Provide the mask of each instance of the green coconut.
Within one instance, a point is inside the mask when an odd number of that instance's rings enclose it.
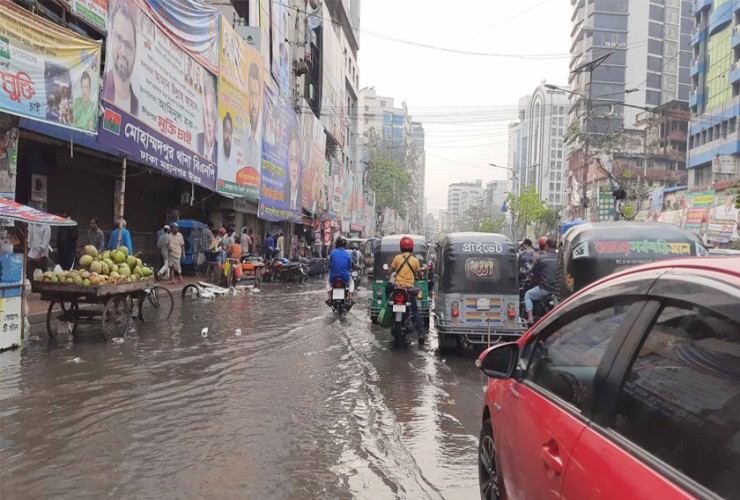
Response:
[[[128,248],[125,246],[120,246],[118,250],[120,252],[124,254],[124,257],[128,257],[129,253]]]
[[[111,255],[112,258],[115,263],[120,264],[125,262],[126,260],[126,256],[123,252],[119,251],[114,251]]]
[[[94,260],[94,258],[90,255],[85,254],[81,257],[80,258],[79,263],[82,267],[86,268],[90,266],[90,265]]]
[[[153,270],[150,268],[146,267],[142,267],[143,276],[146,277],[151,277],[153,274]]]
[[[102,263],[97,261],[93,261],[90,266],[90,270],[92,273],[96,273],[100,274],[102,270]]]
[[[128,256],[126,259],[126,262],[129,267],[133,269],[134,268],[135,268],[137,264],[137,260],[136,258],[132,256]]]
[[[83,250],[83,253],[90,256],[94,258],[98,256],[98,252],[96,247],[93,245],[86,245]]]

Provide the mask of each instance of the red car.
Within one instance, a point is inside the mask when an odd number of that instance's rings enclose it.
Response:
[[[644,499],[740,497],[740,256],[664,261],[626,270],[595,283],[568,299],[534,326],[517,342],[496,345],[483,353],[475,364],[490,378],[485,397],[478,455],[481,496],[485,499],[585,498]]]

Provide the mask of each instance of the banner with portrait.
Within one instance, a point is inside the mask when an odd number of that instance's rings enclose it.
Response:
[[[258,216],[264,220],[300,222],[302,218],[301,204],[302,200],[301,176],[302,172],[301,132],[296,114],[289,104],[281,100],[269,89],[265,87],[263,103],[264,112],[263,139],[263,158],[261,174],[261,186]]]
[[[241,38],[228,23],[222,23],[222,35],[220,65],[218,81],[218,113],[219,119],[217,141],[219,145],[217,174],[218,178],[217,191],[233,196],[247,197],[255,200],[259,199],[262,155],[262,104],[264,73],[263,61],[261,55]]]
[[[219,39],[221,19],[221,11],[217,6],[211,5],[200,0],[147,0],[140,3],[141,7],[146,7],[150,16],[158,19],[158,26],[168,34],[170,39],[191,56],[201,65],[214,73],[218,71],[219,61]]]
[[[318,214],[321,208],[321,201],[324,197],[323,193],[325,157],[326,138],[323,126],[310,109],[307,102],[303,100],[303,107],[304,111],[302,115],[303,147],[302,196],[302,207],[313,214]]]
[[[740,223],[740,210],[735,207],[735,202],[736,194],[724,194],[715,198],[715,205],[711,211],[707,236],[708,242],[724,244],[734,241],[740,240],[740,235],[738,234]]]
[[[0,110],[9,113],[65,127],[94,133],[97,129],[98,115],[100,62],[102,53],[101,43],[78,35],[38,16],[16,5],[8,0],[0,0]]]
[[[714,204],[715,193],[714,190],[708,190],[697,192],[689,193],[687,197],[687,212],[683,227],[692,231],[698,234],[703,238],[707,235],[711,210]]]
[[[152,15],[144,0],[112,0],[109,5],[109,27],[102,103],[104,114],[98,142],[112,146],[128,154],[133,161],[156,168],[175,177],[215,190],[219,146],[217,135],[218,126],[216,77],[201,65],[165,31],[158,18]]]

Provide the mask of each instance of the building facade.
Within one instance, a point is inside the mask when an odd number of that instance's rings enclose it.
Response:
[[[483,198],[484,189],[482,180],[477,180],[473,182],[463,182],[450,184],[448,188],[447,220],[447,228],[448,232],[452,232],[459,231],[464,221],[469,208],[480,204]]]
[[[740,53],[737,49],[740,45],[740,3],[735,1],[694,1],[693,8],[696,28],[692,37],[693,57],[691,68],[692,88],[689,103],[691,114],[688,144],[689,153],[687,162],[689,187],[711,185],[740,177],[740,136],[738,132],[738,117],[740,113]]]
[[[486,186],[483,194],[482,201],[487,208],[493,213],[500,212],[509,193],[509,182],[506,180],[495,180],[486,183]]]
[[[529,119],[531,96],[527,95],[519,99],[518,106],[518,121],[509,124],[507,167],[510,176],[511,186],[511,191],[516,194],[520,193],[525,182],[528,165],[528,149]]]
[[[528,164],[524,170],[521,185],[534,187],[541,197],[548,205],[555,206],[565,203],[566,187],[567,154],[564,139],[569,124],[569,98],[565,91],[549,88],[542,82],[533,92],[529,106],[527,153],[526,157]]]

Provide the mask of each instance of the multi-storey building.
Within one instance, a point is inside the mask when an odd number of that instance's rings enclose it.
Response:
[[[626,1],[598,0],[570,0],[573,7],[572,19],[570,76],[571,122],[580,133],[580,138],[612,133],[634,123],[640,108],[660,106],[675,100],[688,101],[691,81],[689,73],[691,58],[692,3],[684,0],[639,0]],[[575,141],[569,156],[569,201],[572,216],[585,216],[586,199],[580,195],[591,182],[593,172],[589,172],[585,140]]]
[[[501,209],[509,193],[509,182],[505,180],[495,180],[486,183],[486,186],[483,194],[482,201],[487,208],[491,210],[491,212],[499,212]]]
[[[689,172],[689,187],[708,185],[740,177],[740,136],[738,132],[738,116],[740,112],[740,32],[740,3],[736,1],[698,0],[692,4],[696,27],[691,40],[693,47],[693,59],[691,67],[692,87],[689,103],[691,118],[689,129],[689,151],[687,165]]]
[[[520,184],[534,187],[545,202],[554,206],[565,202],[566,182],[566,152],[564,140],[568,125],[569,99],[565,91],[546,87],[544,81],[533,92],[529,107],[527,158],[528,165],[524,169]]]
[[[449,185],[448,190],[448,203],[447,208],[448,228],[449,232],[459,231],[468,211],[470,207],[475,206],[480,204],[483,197],[484,190],[482,180],[479,179],[473,182],[462,182]]]
[[[519,194],[525,181],[528,164],[527,153],[528,155],[528,137],[529,129],[528,124],[530,108],[531,96],[527,95],[519,99],[518,106],[518,121],[510,124],[509,125],[507,168],[511,177],[511,191]]]

